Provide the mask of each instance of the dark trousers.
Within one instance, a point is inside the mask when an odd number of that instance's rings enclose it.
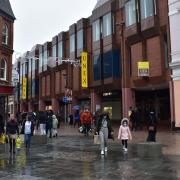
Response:
[[[49,138],[52,138],[52,128],[46,128],[46,134],[47,136],[49,131]]]
[[[30,148],[31,136],[31,134],[25,134],[24,140],[25,138],[25,144],[26,148]]]
[[[126,149],[128,145],[127,142],[129,140],[125,139],[127,140],[122,140],[122,144]]]
[[[80,121],[76,121],[74,122],[74,126],[75,128],[77,123],[79,128],[80,126]]]
[[[90,124],[84,124],[84,132],[86,136],[87,134],[87,137],[90,130]]]
[[[16,140],[12,138],[9,138],[10,151],[11,153],[13,149],[13,152],[15,152],[15,147],[16,149],[15,144],[15,142]]]
[[[152,131],[149,131],[148,134],[147,141],[150,142],[156,142],[156,130]]]

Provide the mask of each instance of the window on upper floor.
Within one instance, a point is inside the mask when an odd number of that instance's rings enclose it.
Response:
[[[154,15],[155,14],[154,9],[154,5],[155,1],[153,0],[140,0],[140,5],[141,9],[140,7],[141,11],[141,19],[145,19],[149,17]]]
[[[72,34],[70,37],[70,53],[75,52],[75,34]]]
[[[29,70],[28,68],[30,74],[32,70],[32,58],[30,58],[29,61],[28,65],[29,63]]]
[[[42,71],[43,63],[44,56],[43,58],[44,55],[42,51],[39,55],[39,73],[43,72]]]
[[[56,62],[57,58],[57,45],[55,44],[52,48],[52,52],[53,62]]]
[[[48,60],[48,51],[46,49],[43,54],[44,54],[43,59],[43,71],[46,71],[47,70]]]
[[[0,62],[0,79],[3,80],[7,80],[7,63],[5,59],[1,59]]]
[[[2,44],[8,45],[8,28],[6,24],[3,26],[2,33]]]
[[[99,55],[94,55],[93,60],[93,69],[94,81],[100,80],[101,78],[101,56]]]
[[[84,39],[83,33],[83,29],[82,29],[78,31],[77,34],[77,49],[83,49],[83,37]]]
[[[58,44],[58,57],[59,59],[58,64],[62,64],[62,61],[61,61],[63,58],[63,42],[61,40]]]
[[[106,14],[108,15],[103,16],[103,37],[104,37],[108,36],[112,34],[112,17],[111,13]]]
[[[129,0],[125,5],[125,10],[126,24],[125,22],[126,26],[126,27],[130,26],[136,23],[136,1],[134,0]]]
[[[101,33],[100,24],[100,19],[96,20],[95,23],[94,21],[92,25],[93,27],[93,42],[99,41],[100,39],[100,31]]]

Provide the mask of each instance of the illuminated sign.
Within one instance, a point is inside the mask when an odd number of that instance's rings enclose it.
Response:
[[[145,75],[145,77],[149,76],[149,62],[147,61],[143,61],[145,62],[142,61],[140,62],[138,62],[138,76],[140,77],[144,77]]]
[[[81,82],[82,88],[87,88],[88,86],[88,67],[87,56],[88,56],[87,52],[82,52],[81,55]]]

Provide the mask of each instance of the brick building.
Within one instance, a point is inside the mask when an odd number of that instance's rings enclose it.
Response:
[[[117,120],[127,115],[130,106],[137,106],[140,111],[140,116],[144,122],[148,109],[153,107],[162,124],[169,124],[171,116],[170,113],[170,98],[169,93],[170,71],[168,66],[169,62],[169,45],[168,4],[167,0],[156,1],[152,0],[99,0],[92,12],[92,14],[88,19],[83,18],[70,26],[68,31],[60,33],[52,38],[52,42],[47,42],[39,47],[39,110],[52,109],[57,112],[67,115],[74,112],[73,110],[80,107],[89,106],[92,112],[101,109],[109,112],[112,119]],[[70,59],[76,60],[81,59],[81,51],[87,52],[88,66],[88,88],[82,87],[81,73],[82,67],[75,67],[70,63],[65,63],[61,60]],[[67,97],[66,101],[63,97]]]
[[[11,83],[12,79],[12,64],[13,44],[13,25],[15,18],[15,17],[11,8],[11,6],[9,0],[1,0],[0,3],[0,115],[3,116],[4,121],[7,117],[8,111],[8,96],[13,94],[13,87]]]

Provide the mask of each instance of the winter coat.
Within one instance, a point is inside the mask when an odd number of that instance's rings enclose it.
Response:
[[[132,139],[132,136],[128,125],[129,123],[128,119],[127,118],[123,118],[121,122],[120,129],[119,127],[118,139],[125,140]],[[123,122],[126,121],[127,121],[127,126],[123,126]]]
[[[11,119],[11,121],[10,119],[7,123],[6,130],[6,134],[16,134],[16,132],[19,136],[19,131],[18,124],[16,120]]]
[[[45,112],[40,112],[39,115],[39,124],[46,124],[46,117],[47,117]]]
[[[85,112],[81,113],[81,123],[84,124],[91,124],[92,118],[92,117],[90,112]]]
[[[53,129],[57,129],[58,127],[58,120],[55,115],[52,116],[53,122],[53,126],[52,124],[53,128]]]

